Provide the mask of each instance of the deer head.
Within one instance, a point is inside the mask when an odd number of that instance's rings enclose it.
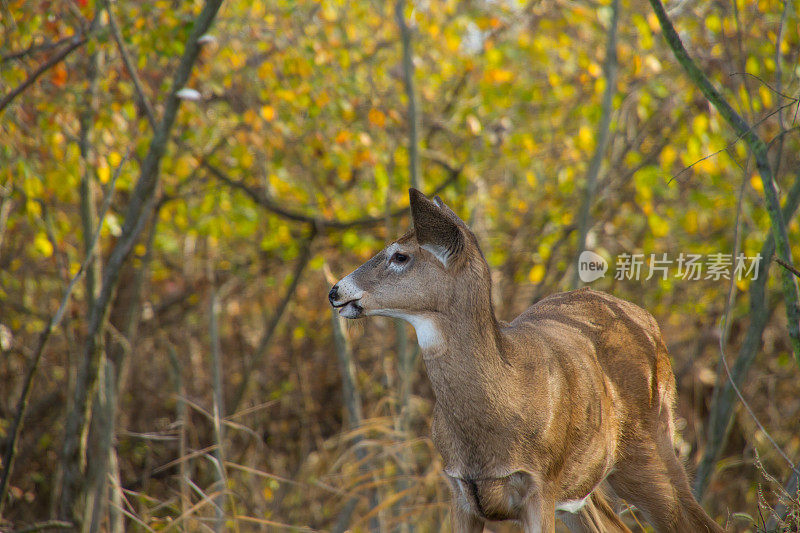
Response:
[[[471,310],[492,311],[484,304],[491,301],[489,269],[474,235],[460,218],[436,196],[432,201],[413,187],[409,192],[413,230],[387,246],[375,256],[337,283],[329,293],[330,303],[339,310],[341,316],[352,319],[376,315],[402,318],[414,325],[423,349],[426,340],[435,341],[436,334],[431,332],[437,316],[444,317]]]

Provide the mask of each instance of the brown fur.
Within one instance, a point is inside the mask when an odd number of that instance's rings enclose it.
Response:
[[[392,244],[389,251],[406,257],[381,252],[337,285],[331,292],[331,303],[343,309],[352,304],[350,315],[389,315],[415,320],[422,346],[421,320],[428,329],[423,355],[436,398],[432,428],[433,439],[442,456],[454,498],[453,520],[456,531],[481,531],[485,520],[518,520],[527,531],[553,532],[557,504],[588,499],[578,513],[558,512],[573,531],[628,531],[610,507],[604,494],[606,482],[617,496],[640,509],[658,532],[719,532],[723,529],[709,518],[691,495],[686,475],[672,448],[675,386],[668,354],[653,316],[632,303],[587,288],[546,297],[508,324],[497,321],[492,307],[490,272],[475,238],[464,223],[438,199],[434,203],[412,189],[411,202],[415,231]]]

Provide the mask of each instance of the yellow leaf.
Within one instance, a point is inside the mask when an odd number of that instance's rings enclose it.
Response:
[[[378,109],[372,108],[368,114],[368,118],[370,122],[374,125],[379,127],[383,127],[385,123],[386,118],[384,113]]]
[[[330,97],[327,92],[323,91],[316,98],[315,104],[319,107],[323,107],[330,101]]]
[[[594,145],[594,139],[591,128],[587,125],[583,125],[579,128],[578,135],[578,147],[583,150],[588,151],[592,149]]]
[[[675,148],[671,145],[667,145],[662,152],[660,157],[661,165],[665,168],[670,168],[677,158],[677,152]]]
[[[761,97],[764,107],[768,108],[772,106],[772,94],[768,88],[763,85],[759,85],[759,94]]]
[[[658,237],[662,237],[668,234],[669,230],[669,226],[668,222],[653,212],[652,214],[648,216],[648,222],[653,235],[653,236]]]
[[[532,136],[528,134],[524,134],[522,138],[522,142],[524,146],[525,149],[529,152],[533,152],[535,148],[535,144],[534,140]]]
[[[488,70],[487,76],[490,82],[497,84],[508,82],[514,78],[513,73],[509,70],[499,68]]]
[[[108,160],[109,164],[113,167],[117,167],[120,163],[122,159],[122,155],[115,151],[113,151],[108,155]]]
[[[454,52],[458,51],[458,50],[461,45],[461,38],[460,36],[450,32],[445,33],[445,43],[447,48],[449,52]]]
[[[709,123],[707,116],[702,114],[698,115],[693,119],[692,126],[694,133],[699,135],[707,131]]]
[[[101,183],[105,184],[109,181],[110,177],[110,167],[106,164],[102,164],[98,167],[97,172],[98,177]]]
[[[26,209],[27,213],[34,217],[39,217],[41,214],[41,205],[37,202],[29,198],[26,202]]]
[[[528,277],[531,283],[536,283],[540,282],[543,278],[545,273],[545,267],[541,264],[535,264],[529,272]]]
[[[104,226],[108,228],[109,232],[115,237],[119,237],[121,235],[122,229],[118,219],[114,213],[108,213],[105,218],[104,222]]]
[[[343,144],[348,141],[350,137],[350,133],[346,130],[342,130],[337,134],[335,138],[335,142],[339,144]]]
[[[246,55],[240,52],[230,53],[229,64],[232,69],[237,70],[243,67],[246,63]]]
[[[711,14],[705,18],[705,23],[706,29],[712,32],[717,33],[721,32],[722,26],[722,22],[719,16],[715,14]]]
[[[268,105],[263,105],[260,110],[260,115],[263,119],[267,121],[271,121],[275,118],[276,114],[274,108]]]
[[[45,257],[50,257],[53,252],[53,248],[52,244],[44,232],[39,232],[34,239],[34,247],[37,252],[41,255]]]
[[[268,79],[273,77],[274,72],[274,68],[270,62],[266,61],[258,68],[258,74],[259,78],[264,79]]]
[[[647,22],[652,32],[656,33],[660,32],[660,25],[657,16],[651,12],[647,17]]]
[[[757,174],[753,174],[750,179],[750,183],[753,188],[756,192],[761,193],[763,192],[763,184],[759,175]]]

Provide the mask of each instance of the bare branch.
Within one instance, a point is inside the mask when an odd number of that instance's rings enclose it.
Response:
[[[414,73],[412,39],[412,29],[408,25],[404,14],[405,0],[397,0],[394,7],[396,20],[400,29],[402,48],[402,62],[403,78],[407,101],[408,141],[409,156],[410,186],[419,189],[420,185],[420,166],[418,134],[419,130],[419,121],[414,84]]]
[[[71,39],[71,44],[53,56],[33,72],[29,75],[27,79],[0,99],[0,113],[18,96],[21,94],[43,74],[50,69],[68,57],[71,53],[85,44],[89,39],[84,35],[77,35]]]
[[[75,36],[72,35],[55,41],[48,41],[36,44],[32,44],[27,48],[18,52],[14,52],[4,55],[0,59],[0,63],[13,60],[20,60],[26,56],[57,48],[62,45],[73,40]]]
[[[54,529],[71,529],[75,526],[70,522],[59,520],[51,520],[38,523],[19,529],[15,530],[15,533],[30,533]]]
[[[227,173],[202,158],[200,164],[219,180],[234,188],[241,190],[257,204],[276,215],[286,219],[311,225],[319,230],[324,229],[346,229],[358,227],[369,227],[378,225],[386,221],[386,217],[366,217],[348,221],[344,221],[336,219],[328,219],[305,214],[286,208],[282,205],[265,194],[262,190],[249,186],[242,181],[233,179]],[[463,170],[463,166],[454,166],[446,161],[443,157],[436,155],[430,155],[429,159],[433,162],[442,167],[448,172],[448,176],[439,186],[435,188],[431,195],[439,194],[456,180]],[[392,211],[389,216],[393,218],[399,217],[409,212],[406,206]]]
[[[792,273],[796,277],[800,278],[800,271],[790,264],[787,263],[780,258],[776,256],[774,260],[785,269]]]
[[[150,124],[152,128],[156,128],[157,122],[155,113],[151,103],[144,90],[136,69],[128,51],[124,43],[122,35],[112,10],[111,5],[109,0],[104,2],[112,35],[116,43],[122,59],[123,63],[131,78],[136,92],[141,101]]]

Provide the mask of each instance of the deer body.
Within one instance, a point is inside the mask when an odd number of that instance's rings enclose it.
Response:
[[[586,288],[545,298],[508,324],[495,319],[488,266],[471,231],[438,197],[433,202],[411,189],[411,205],[415,231],[399,239],[332,288],[329,299],[348,319],[377,314],[407,319],[415,328],[436,400],[431,437],[442,456],[453,495],[453,523],[456,531],[481,531],[486,520],[517,520],[527,532],[553,532],[556,513],[574,531],[628,531],[605,500],[607,492],[637,506],[658,531],[722,531],[692,497],[686,476],[672,448],[672,406],[676,390],[669,359],[656,322],[650,314],[632,303]]]

